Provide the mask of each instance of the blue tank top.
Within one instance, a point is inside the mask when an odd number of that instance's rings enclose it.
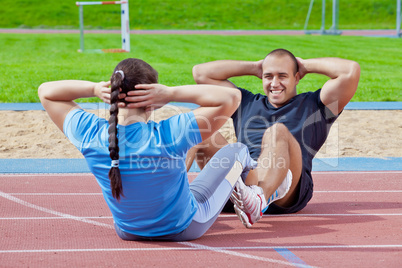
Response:
[[[178,233],[187,228],[197,210],[196,203],[193,195],[190,191],[185,162],[187,150],[202,141],[197,122],[192,112],[174,116],[158,123],[151,121],[147,123],[136,123],[126,126],[118,125],[118,129],[120,165],[119,166],[122,177],[123,195],[119,202],[112,197],[108,175],[111,163],[108,148],[108,122],[104,119],[80,109],[75,109],[68,114],[63,125],[64,133],[84,156],[90,169],[101,188],[105,200],[111,211],[116,225],[125,232],[140,236],[152,237]]]

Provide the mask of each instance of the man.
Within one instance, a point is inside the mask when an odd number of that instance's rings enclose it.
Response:
[[[327,138],[330,127],[356,92],[360,75],[360,67],[356,62],[338,58],[324,58],[306,59],[296,58],[289,50],[277,49],[268,54],[264,59],[256,62],[224,60],[205,63],[193,67],[193,75],[196,83],[222,85],[234,88],[242,92],[242,103],[232,117],[238,142],[246,144],[249,148],[251,155],[258,163],[257,167],[248,174],[244,184],[238,184],[232,197],[235,211],[245,226],[249,228],[262,217],[263,212],[274,214],[294,213],[305,207],[312,196],[313,184],[311,174],[312,160]],[[222,135],[218,134],[189,151],[188,163],[191,163],[195,155],[201,169],[217,150],[227,143]],[[322,87],[314,92],[297,94],[296,87],[300,80],[308,73],[322,74],[330,78]],[[264,94],[254,94],[233,84],[228,79],[233,77],[246,75],[256,76],[262,80]]]

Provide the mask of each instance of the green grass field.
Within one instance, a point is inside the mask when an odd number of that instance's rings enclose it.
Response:
[[[0,84],[1,95],[0,102],[38,102],[37,91],[38,86],[45,81],[65,79],[81,79],[95,81],[108,80],[115,65],[121,60],[127,57],[136,57],[146,60],[160,72],[160,83],[168,85],[194,84],[191,72],[192,66],[199,63],[221,59],[260,60],[271,50],[280,47],[288,49],[301,58],[324,57],[340,57],[354,60],[360,63],[362,72],[358,90],[352,101],[402,101],[401,79],[402,69],[402,39],[342,36],[225,36],[199,35],[131,35],[131,52],[119,54],[101,53],[78,53],[79,34],[0,34],[0,71],[1,75]],[[121,47],[119,34],[86,34],[86,48],[116,48]],[[317,75],[308,75],[299,84],[298,91],[303,92],[318,89],[328,78]],[[233,82],[254,92],[261,92],[261,81],[254,77],[233,78]]]
[[[306,0],[294,0],[290,1],[276,0],[223,0],[219,1],[213,0],[167,0],[163,1],[153,0],[131,1],[129,3],[130,25],[132,29],[303,29],[310,1]],[[14,1],[6,0],[0,0],[0,28],[78,28],[78,8],[75,4],[76,0],[55,1],[51,0],[18,0]],[[339,5],[339,28],[344,29],[396,29],[396,0],[340,0]],[[84,20],[87,28],[103,29],[120,28],[120,8],[117,4],[106,6],[84,6]],[[321,0],[315,0],[309,25],[309,29],[318,29],[321,24]],[[332,1],[326,0],[326,24],[328,28],[331,24],[331,17]]]
[[[361,64],[362,73],[358,91],[352,101],[401,101],[402,48],[401,39],[336,36],[231,36],[175,35],[131,35],[131,53],[127,54],[78,53],[79,41],[79,34],[28,34],[24,35],[12,34],[0,34],[0,102],[38,102],[37,89],[42,82],[61,79],[83,79],[95,81],[108,80],[112,70],[119,61],[127,57],[135,57],[144,59],[154,66],[160,73],[160,82],[168,85],[193,84],[191,69],[196,64],[217,59],[260,60],[271,50],[280,47],[290,49],[295,55],[303,58],[320,57],[340,57],[355,60]],[[145,0],[141,1],[130,1],[130,29],[303,29],[310,0],[285,1],[281,0],[235,0],[227,1],[198,0],[166,1]],[[75,4],[76,0],[69,0],[56,2],[49,0],[20,0],[14,1],[0,0],[0,28],[43,28],[78,29],[78,8]],[[350,0],[340,2],[339,29],[395,29],[396,4],[394,0]],[[120,29],[120,6],[116,5],[84,7],[85,26],[89,29]],[[87,34],[85,38],[86,48],[120,48],[120,36],[116,34]],[[318,89],[326,80],[324,76],[308,75],[301,82],[298,88],[299,92]],[[237,84],[256,92],[261,92],[261,81],[253,77],[243,77],[232,80]],[[321,0],[315,2],[308,29],[319,29],[321,21]],[[331,11],[332,1],[327,1],[327,26],[331,26]]]

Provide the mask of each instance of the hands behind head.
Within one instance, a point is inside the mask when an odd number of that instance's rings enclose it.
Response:
[[[299,70],[298,70],[300,77],[301,80],[308,72],[304,64],[304,60],[302,58],[298,57],[296,57],[296,58],[298,65]]]
[[[159,84],[139,84],[135,86],[135,90],[127,92],[127,95],[123,97],[125,102],[120,103],[118,107],[125,108],[144,108],[148,111],[153,110],[160,108],[166,104],[170,101],[172,92],[167,86]]]
[[[169,90],[169,87],[159,84],[140,84],[135,86],[135,90],[127,92],[127,94],[123,93],[119,94],[119,98],[122,101],[117,104],[121,108],[144,108],[147,110],[154,110],[159,108],[163,106],[168,103],[171,95],[171,90]],[[111,88],[110,89],[111,81],[106,82],[102,82],[96,83],[94,89],[94,95],[100,99],[105,103],[110,104],[110,100]]]
[[[262,68],[264,60],[264,59],[257,61],[254,63],[255,69],[255,76],[261,79],[262,79],[263,75],[263,66]]]

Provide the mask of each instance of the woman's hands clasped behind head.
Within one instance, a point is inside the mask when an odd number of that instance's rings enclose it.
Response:
[[[164,85],[160,84],[139,84],[135,86],[136,90],[131,91],[127,92],[127,96],[125,97],[126,107],[129,108],[144,108],[148,111],[153,110],[160,108],[171,101],[173,92],[170,88]]]
[[[139,84],[135,86],[135,90],[130,91],[126,94],[122,93],[118,96],[121,101],[118,105],[121,108],[144,108],[147,110],[154,110],[160,108],[166,104],[171,100],[172,92],[167,86],[160,84]],[[104,102],[110,104],[111,87],[110,89],[111,81],[105,82],[102,81],[96,84],[94,88],[94,95],[96,96]]]

